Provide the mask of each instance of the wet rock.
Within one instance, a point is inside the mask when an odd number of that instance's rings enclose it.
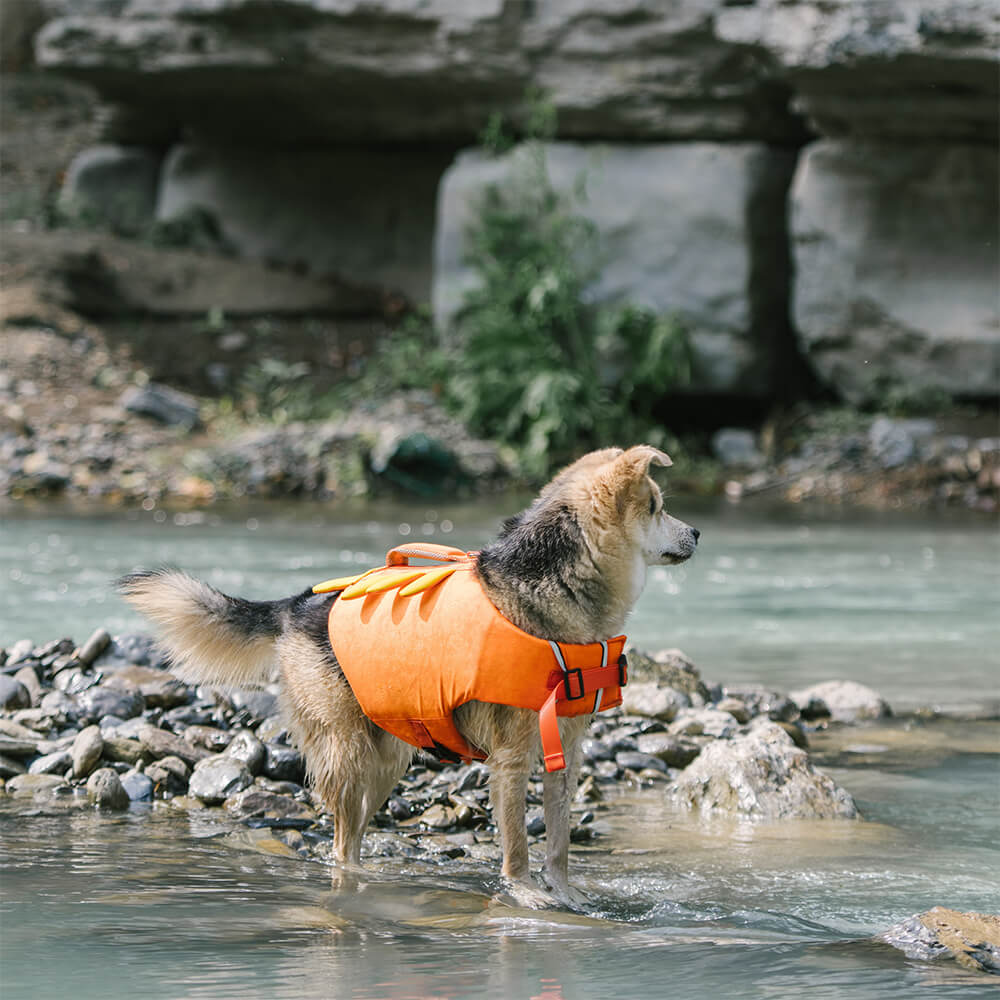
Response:
[[[211,752],[220,752],[226,749],[233,738],[233,733],[216,727],[205,725],[191,725],[183,730],[183,738],[193,746],[202,748]]]
[[[779,726],[792,740],[795,745],[804,750],[808,749],[809,743],[806,733],[798,723],[780,721],[776,721],[774,724]]]
[[[22,639],[15,642],[7,651],[7,655],[4,667],[11,667],[28,660],[32,659],[35,647],[33,641],[29,639]]]
[[[418,818],[420,823],[432,829],[450,829],[457,825],[458,819],[454,809],[441,804],[434,804],[422,812]]]
[[[671,687],[655,682],[632,681],[623,690],[623,711],[629,714],[659,719],[668,722],[675,718],[679,710],[690,705],[690,700],[686,694]]]
[[[398,821],[410,818],[413,815],[411,805],[403,798],[397,795],[392,795],[388,801],[387,806],[390,815],[393,819]]]
[[[38,675],[34,668],[26,666],[18,670],[13,676],[13,680],[23,685],[29,696],[30,702],[30,706],[37,706],[43,696],[44,690],[38,678]]]
[[[196,764],[189,781],[189,792],[208,804],[219,804],[231,796],[253,785],[253,777],[241,761],[223,755],[219,755],[201,760]]]
[[[526,817],[526,829],[529,836],[534,837],[540,837],[545,833],[546,827],[543,810],[535,808],[529,811]]]
[[[799,715],[799,708],[787,695],[758,685],[748,685],[732,686],[726,685],[723,690],[724,699],[737,699],[745,705],[751,716],[765,715],[776,721],[795,721]],[[714,707],[722,709],[722,703],[717,703]],[[748,720],[740,719],[742,723]]]
[[[58,789],[69,788],[63,776],[48,774],[22,774],[11,778],[7,782],[6,789],[7,793],[18,798],[33,798],[36,794],[43,795],[51,794]]]
[[[266,754],[263,766],[263,773],[268,777],[277,781],[290,781],[300,784],[304,781],[305,773],[305,761],[301,753],[293,748],[270,743],[265,745]]]
[[[72,753],[67,750],[59,750],[39,757],[32,761],[28,769],[28,774],[53,774],[63,777],[72,764]]]
[[[96,663],[104,671],[132,664],[157,668],[165,668],[168,661],[165,653],[157,644],[151,635],[130,633],[114,637],[111,643],[99,656]]]
[[[143,746],[155,758],[162,758],[168,756],[174,756],[179,758],[192,768],[200,761],[209,757],[208,751],[193,746],[182,738],[145,723],[139,730],[138,737]]]
[[[816,712],[817,703],[822,703],[828,709],[828,713],[835,721],[848,722],[882,718],[892,714],[888,703],[873,689],[853,681],[829,681],[791,692],[789,696],[801,709],[808,708],[811,714]]]
[[[734,735],[738,729],[740,723],[728,712],[707,708],[697,709],[682,709],[669,727],[670,734],[682,736],[709,736],[719,739],[727,739]]]
[[[154,793],[161,797],[182,795],[188,791],[189,779],[191,771],[188,765],[180,758],[168,755],[145,767],[144,773],[154,784]]]
[[[100,760],[104,749],[104,742],[99,725],[92,725],[81,730],[74,740],[71,751],[74,778],[84,778],[88,776]]]
[[[701,706],[710,700],[710,689],[703,681],[697,668],[681,649],[669,648],[655,652],[651,657],[631,648],[628,653],[631,672],[640,680],[655,680],[664,686],[670,687],[687,695],[692,705]]]
[[[148,802],[152,801],[154,792],[154,782],[147,775],[134,770],[130,770],[121,776],[120,781],[130,801]]]
[[[124,809],[128,807],[130,799],[117,773],[112,768],[101,768],[91,774],[86,787],[88,796],[98,807],[116,810]]]
[[[684,768],[696,758],[701,751],[701,747],[691,742],[679,739],[675,736],[668,733],[650,733],[639,735],[638,740],[638,748],[641,753],[655,756],[668,767],[675,768]]]
[[[256,736],[264,743],[286,744],[288,742],[289,732],[287,725],[282,715],[274,715],[264,719],[256,729]]]
[[[241,730],[235,734],[224,752],[225,756],[240,763],[254,776],[260,774],[264,767],[267,755],[267,751],[263,743],[249,730]]]
[[[39,752],[40,740],[35,733],[29,738],[10,736],[0,733],[0,752],[6,756],[18,758],[33,757]]]
[[[725,697],[714,706],[716,710],[728,713],[734,717],[738,723],[743,724],[749,722],[752,716],[752,712],[745,702],[740,699],[733,697]]]
[[[130,664],[115,671],[112,680],[115,685],[132,684],[142,694],[146,708],[172,709],[188,703],[192,697],[190,688],[172,675],[162,670],[146,666]]]
[[[290,796],[270,793],[253,786],[226,799],[223,803],[224,808],[240,818],[260,818],[276,820],[293,820],[305,825],[314,823],[318,818],[316,813],[307,805]]]
[[[71,722],[78,720],[81,715],[81,706],[76,698],[58,690],[53,690],[46,693],[41,700],[39,706],[42,710],[56,717],[61,717]]]
[[[581,749],[584,761],[604,761],[611,760],[614,755],[610,747],[602,740],[587,737],[581,742]]]
[[[107,649],[111,642],[110,634],[103,628],[98,628],[91,635],[85,643],[75,651],[75,657],[82,666],[86,668],[91,666],[98,657]]]
[[[137,687],[125,681],[116,683],[113,677],[112,680],[81,692],[77,697],[81,718],[94,722],[106,715],[114,715],[124,719],[129,719],[141,715],[145,709],[145,700]]]
[[[769,721],[763,721],[748,733],[710,743],[670,786],[671,796],[683,807],[709,813],[718,812],[768,820],[792,818],[857,818],[858,812],[852,797],[829,777],[812,766],[806,753],[795,746],[783,729]]]
[[[199,424],[199,406],[196,398],[167,386],[149,381],[145,386],[130,388],[124,392],[118,404],[128,411],[150,417],[159,422],[171,426],[178,426],[190,430]]]
[[[626,751],[616,754],[615,761],[619,767],[639,772],[647,769],[662,773],[667,772],[667,766],[662,759],[652,754],[636,751]]]
[[[958,911],[938,906],[922,914],[908,918],[879,936],[878,939],[899,949],[909,958],[927,961],[950,957],[964,967],[976,971],[1000,975],[1000,916]]]
[[[264,719],[274,715],[278,708],[278,699],[276,690],[253,690],[234,693],[232,700],[235,707],[245,709],[253,719]]]
[[[124,738],[113,735],[108,735],[102,732],[104,746],[102,754],[104,758],[112,762],[118,762],[133,765],[144,759],[150,759],[151,755],[139,740]]]
[[[6,754],[0,753],[0,778],[9,779],[18,775],[26,773],[26,765],[20,760]]]
[[[31,707],[31,694],[22,682],[13,677],[5,675],[0,675],[0,710],[11,711]]]

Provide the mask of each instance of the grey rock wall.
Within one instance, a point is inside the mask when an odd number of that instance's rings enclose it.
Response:
[[[601,273],[591,292],[596,301],[628,301],[660,313],[676,313],[689,331],[695,352],[697,390],[759,397],[773,390],[776,338],[786,331],[785,296],[788,280],[784,230],[784,203],[795,154],[756,143],[585,144],[549,143],[543,149],[553,187],[568,197],[583,184],[587,190],[575,208],[595,225],[600,237]],[[517,175],[530,151],[525,147],[499,159],[476,152],[463,152],[443,176],[439,190],[432,295],[435,319],[447,327],[476,277],[465,262],[467,231],[486,188]]]

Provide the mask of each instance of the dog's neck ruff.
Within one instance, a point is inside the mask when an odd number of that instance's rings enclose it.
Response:
[[[557,771],[566,766],[556,717],[583,715],[616,707],[622,702],[621,688],[626,682],[625,635],[589,644],[559,643],[530,635],[502,616],[488,599],[474,570],[476,554],[434,544],[413,544],[396,547],[387,554],[386,565],[356,576],[326,581],[313,588],[315,593],[338,592],[329,615],[329,634],[334,653],[363,711],[375,724],[413,746],[466,759],[485,759],[486,755],[463,737],[455,725],[453,711],[467,702],[477,701],[537,710],[546,771]],[[409,566],[410,558],[431,559],[437,566]]]

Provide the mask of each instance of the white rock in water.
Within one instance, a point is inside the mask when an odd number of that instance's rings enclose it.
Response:
[[[812,702],[821,701],[826,705],[833,720],[838,721],[851,722],[861,720],[882,718],[892,714],[890,706],[875,690],[854,681],[828,681],[789,693],[789,697],[803,710]]]
[[[812,766],[806,752],[796,747],[786,732],[777,724],[763,721],[748,733],[709,744],[670,787],[669,791],[680,805],[703,812],[741,815],[764,820],[795,818],[857,818],[858,812],[852,796],[828,776]]]
[[[74,739],[71,750],[74,778],[83,778],[88,776],[100,761],[104,747],[104,742],[99,725],[91,725],[80,731]]]
[[[690,705],[690,700],[684,693],[670,687],[661,685],[655,682],[630,682],[622,689],[623,701],[622,710],[628,714],[654,718],[668,722],[674,719],[680,710]]]

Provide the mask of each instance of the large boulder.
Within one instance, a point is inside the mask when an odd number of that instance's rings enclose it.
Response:
[[[779,66],[778,74],[794,88],[796,106],[823,135],[875,137],[884,140],[945,138],[953,141],[996,142],[998,119],[996,112],[1000,74],[1000,6],[990,0],[756,0],[727,4],[716,18],[717,35],[723,40],[764,50]]]
[[[998,212],[998,172],[996,152],[988,146],[829,141],[809,145],[801,157],[791,193],[791,223],[795,269],[794,318],[804,350],[820,376],[849,401],[857,403],[882,397],[887,390],[901,389],[914,396],[945,393],[959,398],[984,398],[995,394],[1000,383],[1000,301],[997,296],[997,277],[1000,261],[996,231]]]
[[[104,0],[77,0],[41,31],[35,51],[40,65],[94,84],[105,98],[144,113],[130,116],[144,143],[155,121],[166,138],[183,126],[218,138],[286,145],[426,141],[466,143],[477,135],[492,112],[499,110],[517,117],[525,112],[525,93],[532,86],[544,91],[559,113],[562,135],[652,139],[706,137],[723,139],[788,137],[800,131],[781,86],[772,79],[770,58],[747,45],[719,40],[714,23],[727,0],[576,0],[572,3],[531,4],[501,0],[276,0],[123,0],[111,10]]]
[[[681,806],[708,814],[717,813],[745,816],[760,820],[799,819],[856,818],[859,813],[851,795],[828,776],[812,766],[805,751],[795,746],[790,736],[775,722],[761,721],[744,734],[711,742],[670,787],[671,796]]]
[[[786,189],[794,164],[794,153],[751,143],[616,144],[598,147],[561,142],[544,145],[548,174],[554,189],[568,196],[584,181],[587,195],[571,207],[593,223],[598,233],[602,267],[591,293],[597,301],[627,301],[662,314],[676,313],[688,330],[695,353],[695,390],[763,397],[775,387],[774,358],[785,345],[788,268],[784,226]],[[433,297],[435,319],[445,327],[452,320],[476,277],[465,261],[468,229],[486,188],[522,177],[532,150],[524,146],[499,159],[474,151],[463,152],[442,178],[438,199]]]

